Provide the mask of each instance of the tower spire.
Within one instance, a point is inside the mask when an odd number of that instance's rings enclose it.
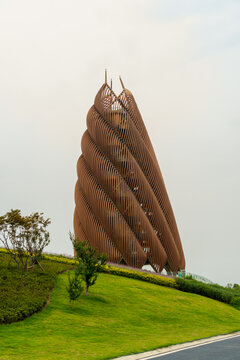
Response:
[[[107,69],[105,69],[105,84],[107,84]]]
[[[121,76],[119,76],[119,79],[121,83],[123,90],[125,89],[123,82],[121,78]]]

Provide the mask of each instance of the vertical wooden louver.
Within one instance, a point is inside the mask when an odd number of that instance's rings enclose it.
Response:
[[[150,140],[141,116],[133,96],[129,90],[125,89],[117,97],[106,82],[98,92],[93,105],[90,109],[87,116],[87,129],[82,138],[82,154],[78,160],[77,169],[78,178],[75,190],[75,198],[74,229],[76,238],[87,241],[101,252],[107,253],[110,262],[121,263],[140,268],[146,263],[150,263],[153,268],[159,273],[164,267],[168,271],[176,272],[185,268],[185,261],[181,243],[175,219],[156,157]]]

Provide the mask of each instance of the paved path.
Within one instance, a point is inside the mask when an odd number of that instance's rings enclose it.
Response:
[[[122,357],[118,358],[118,360],[240,360],[240,332],[232,334],[217,336],[215,337],[187,343],[168,347],[151,351],[145,353]]]

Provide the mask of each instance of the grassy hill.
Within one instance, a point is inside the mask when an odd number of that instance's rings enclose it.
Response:
[[[230,306],[208,298],[140,281],[107,274],[100,274],[96,285],[91,288],[88,298],[83,296],[71,307],[66,295],[67,274],[58,275],[56,288],[51,296],[51,300],[47,308],[31,317],[17,323],[0,325],[0,360],[23,359],[81,359],[107,359],[126,354],[145,351],[155,348],[215,335],[240,330],[240,312]]]

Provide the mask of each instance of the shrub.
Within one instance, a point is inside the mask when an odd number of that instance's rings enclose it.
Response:
[[[174,288],[176,287],[176,282],[174,279],[165,277],[163,276],[156,275],[133,270],[120,268],[112,266],[107,265],[107,266],[102,267],[101,271],[107,273],[114,275],[117,275],[126,277],[140,280],[163,286]]]
[[[46,303],[51,291],[55,286],[57,274],[72,268],[72,265],[63,264],[46,260],[42,261],[46,271],[44,272],[37,267],[31,271],[25,272],[20,272],[14,262],[9,265],[9,254],[5,253],[1,251],[0,256],[0,323],[9,323],[21,320],[41,310]]]
[[[239,310],[240,310],[240,296],[233,296],[230,302],[230,305]]]
[[[67,292],[68,292],[70,301],[75,301],[80,296],[83,291],[82,283],[77,274],[75,272],[73,277],[72,278],[69,272],[68,273],[68,284],[66,288]]]
[[[230,292],[227,291],[223,288],[219,286],[215,286],[211,284],[207,284],[199,281],[193,280],[187,280],[179,278],[176,278],[176,288],[181,291],[193,293],[205,296],[228,304],[232,301],[231,300],[232,296]]]
[[[94,285],[97,279],[98,274],[101,270],[102,266],[106,264],[107,259],[107,255],[103,253],[104,254],[99,254],[98,250],[89,245],[85,241],[81,241],[78,239],[75,240],[73,234],[70,233],[70,238],[71,240],[77,255],[76,254],[77,262],[75,272],[76,276],[80,276],[85,283],[86,284],[85,289],[85,294],[87,297],[89,287]]]
[[[74,259],[61,256],[49,255],[47,255],[43,254],[43,258],[47,260],[50,260],[54,262],[66,264],[73,265],[75,265],[79,263]]]
[[[240,291],[240,285],[236,283],[233,285],[233,289],[236,290]]]

